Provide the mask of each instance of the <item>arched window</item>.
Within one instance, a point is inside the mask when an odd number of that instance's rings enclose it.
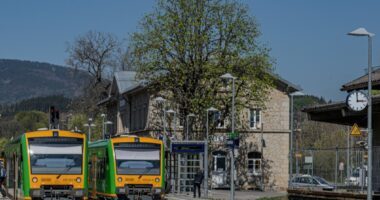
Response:
[[[222,151],[215,151],[212,153],[213,157],[213,171],[217,171],[219,172],[226,171],[226,152]]]
[[[254,151],[248,153],[248,173],[255,175],[257,175],[261,174],[261,168],[262,158],[262,154],[260,152]]]

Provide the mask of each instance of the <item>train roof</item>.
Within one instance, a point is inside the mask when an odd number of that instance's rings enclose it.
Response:
[[[82,133],[78,132],[74,132],[65,130],[51,129],[49,130],[40,130],[25,132],[23,134],[19,135],[18,136],[14,138],[12,137],[9,142],[9,144],[15,143],[19,142],[22,137],[26,135],[31,136],[31,135],[44,134],[55,131],[59,131],[57,132],[68,134],[66,133],[72,134],[85,135]]]
[[[115,141],[124,142],[122,141],[128,142],[126,141],[132,139],[137,138],[139,138],[139,141],[142,142],[149,142],[158,143],[162,143],[162,141],[158,139],[149,137],[140,137],[133,135],[119,135],[115,137],[111,137],[110,139],[102,140],[95,141],[90,143],[89,146],[91,148],[99,147],[103,147],[108,145],[110,141]]]

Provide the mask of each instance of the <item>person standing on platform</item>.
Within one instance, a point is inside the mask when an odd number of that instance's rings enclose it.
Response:
[[[194,186],[193,190],[194,192],[194,199],[196,196],[196,190],[198,190],[198,196],[200,199],[201,193],[200,188],[202,181],[203,183],[204,176],[202,170],[198,170],[194,177],[194,184],[193,182]]]

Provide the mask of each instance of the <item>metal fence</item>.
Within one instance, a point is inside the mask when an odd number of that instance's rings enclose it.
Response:
[[[364,143],[348,148],[317,148],[303,149],[293,152],[294,157],[293,168],[293,177],[307,174],[308,175],[321,177],[341,189],[347,189],[359,191],[361,190],[365,191],[367,179],[367,150]],[[375,159],[376,157],[380,158],[380,146],[373,146],[374,164],[379,163],[379,169],[380,167],[380,159]],[[375,166],[373,171],[375,176],[378,171],[380,174],[380,170]]]

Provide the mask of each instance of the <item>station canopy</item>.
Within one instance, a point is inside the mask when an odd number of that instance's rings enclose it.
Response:
[[[361,127],[367,127],[367,108],[360,112],[351,111],[347,106],[345,101],[337,102],[326,104],[307,107],[302,109],[302,111],[307,113],[309,121],[310,120],[352,126],[355,122]],[[341,91],[345,91],[350,92],[356,90],[367,90],[368,82],[368,74],[367,74],[345,84],[341,86]],[[372,86],[373,90],[380,90],[380,67],[372,71]],[[376,115],[376,113],[380,113],[380,95],[372,96],[373,111],[373,115]]]

